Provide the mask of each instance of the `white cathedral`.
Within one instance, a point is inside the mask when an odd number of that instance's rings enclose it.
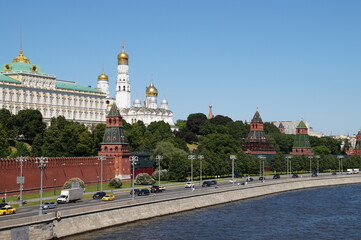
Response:
[[[152,82],[146,87],[144,104],[142,105],[140,99],[135,99],[131,107],[131,89],[129,77],[129,68],[128,64],[129,58],[128,54],[124,50],[124,46],[123,44],[121,53],[118,54],[118,66],[116,86],[116,94],[115,99],[110,97],[109,86],[109,78],[104,72],[98,76],[98,89],[106,94],[109,105],[110,107],[113,102],[115,102],[119,109],[121,115],[127,122],[132,124],[142,120],[147,127],[151,122],[162,121],[169,124],[174,130],[173,112],[168,109],[168,103],[165,99],[161,101],[160,107],[159,108],[157,99],[158,95],[158,91]]]
[[[109,92],[109,87],[108,76],[103,72],[98,78],[98,88],[93,89],[89,86],[81,86],[74,82],[61,80],[57,79],[56,76],[46,73],[39,65],[31,63],[29,59],[24,56],[21,46],[19,56],[14,58],[12,62],[0,65],[0,109],[7,109],[13,114],[17,114],[20,110],[29,109],[36,109],[40,111],[46,124],[50,124],[51,118],[60,116],[64,116],[67,120],[80,122],[88,126],[105,122],[107,113],[112,103],[116,102],[124,119],[129,123],[134,123],[138,121],[143,121],[146,126],[155,121],[163,121],[167,123],[174,129],[176,129],[173,122],[173,115],[172,111],[168,110],[168,104],[165,99],[158,108],[157,101],[158,92],[152,82],[146,89],[146,97],[143,107],[139,99],[135,100],[133,106],[130,106],[131,89],[130,88],[128,61],[129,57],[125,52],[123,45],[121,53],[118,56],[118,71],[116,85],[116,98],[111,98]]]

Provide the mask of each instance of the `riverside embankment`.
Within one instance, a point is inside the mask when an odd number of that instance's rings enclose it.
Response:
[[[121,203],[111,203],[98,206],[79,208],[68,210],[63,210],[56,213],[51,213],[41,216],[28,217],[14,220],[0,221],[0,239],[47,239],[64,237],[84,232],[154,217],[220,204],[239,200],[288,191],[319,187],[349,184],[356,184],[361,183],[361,174],[348,176],[338,176],[335,178],[316,178],[288,179],[244,186],[237,186],[230,188],[209,189],[171,198],[165,195],[154,198],[141,199]]]

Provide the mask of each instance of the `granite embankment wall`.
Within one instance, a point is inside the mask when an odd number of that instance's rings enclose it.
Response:
[[[222,188],[215,189],[211,188],[204,192],[199,192],[180,197],[157,199],[144,198],[133,201],[123,202],[122,203],[116,202],[94,206],[59,211],[56,213],[50,213],[43,216],[37,216],[5,221],[0,221],[0,239],[46,239],[59,238],[84,232],[108,227],[129,222],[161,216],[224,203],[276,193],[288,191],[319,187],[349,184],[357,184],[361,183],[361,174],[349,176],[339,176],[336,178],[323,178],[293,179],[254,184],[245,186],[236,186],[230,189]]]

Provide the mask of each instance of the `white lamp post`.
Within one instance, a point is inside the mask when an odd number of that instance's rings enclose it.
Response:
[[[198,158],[200,161],[200,184],[202,184],[202,161],[204,158],[204,156],[203,155],[199,155]]]
[[[160,187],[160,162],[163,158],[163,156],[159,155],[157,155],[156,158],[157,161],[158,159],[158,184]]]
[[[131,156],[130,159],[130,161],[132,165],[133,170],[132,179],[132,200],[136,199],[135,198],[134,180],[135,170],[134,172],[136,162],[138,161],[138,156]]]
[[[27,161],[24,157],[20,157],[15,161],[20,163],[20,177],[17,178],[17,183],[21,184],[20,185],[20,201],[19,206],[22,206],[23,204],[22,193],[24,181],[23,172],[22,174],[23,163]]]
[[[337,157],[339,160],[339,173],[341,173],[341,169],[343,173],[343,160],[344,156],[340,155],[337,156]]]
[[[101,163],[100,178],[100,191],[103,191],[103,185],[102,187],[103,183],[103,161],[107,160],[106,159],[106,156],[98,156],[98,159]]]
[[[193,184],[193,160],[195,159],[195,155],[188,155],[188,159],[191,160],[191,181]]]
[[[234,160],[238,158],[237,157],[236,155],[230,155],[230,159],[232,160],[232,181],[234,187]]]
[[[48,158],[46,157],[37,157],[35,163],[40,165],[38,167],[40,170],[40,202],[39,211],[39,215],[42,215],[43,211],[42,210],[42,197],[43,179],[43,172],[46,167],[46,165],[48,162]]]
[[[287,174],[289,174],[288,177],[290,177],[292,170],[291,164],[291,160],[292,156],[289,155],[285,157],[287,161],[287,167],[289,171]]]

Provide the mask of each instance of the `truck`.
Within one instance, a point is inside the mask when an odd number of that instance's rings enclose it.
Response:
[[[360,173],[359,172],[359,168],[355,168],[357,169],[353,169],[353,173],[356,174]]]
[[[353,169],[347,169],[347,174],[353,174]]]
[[[71,189],[66,189],[61,191],[61,195],[57,198],[57,202],[60,203],[64,203],[75,202],[81,199],[83,195],[84,189],[80,188],[73,188]]]

